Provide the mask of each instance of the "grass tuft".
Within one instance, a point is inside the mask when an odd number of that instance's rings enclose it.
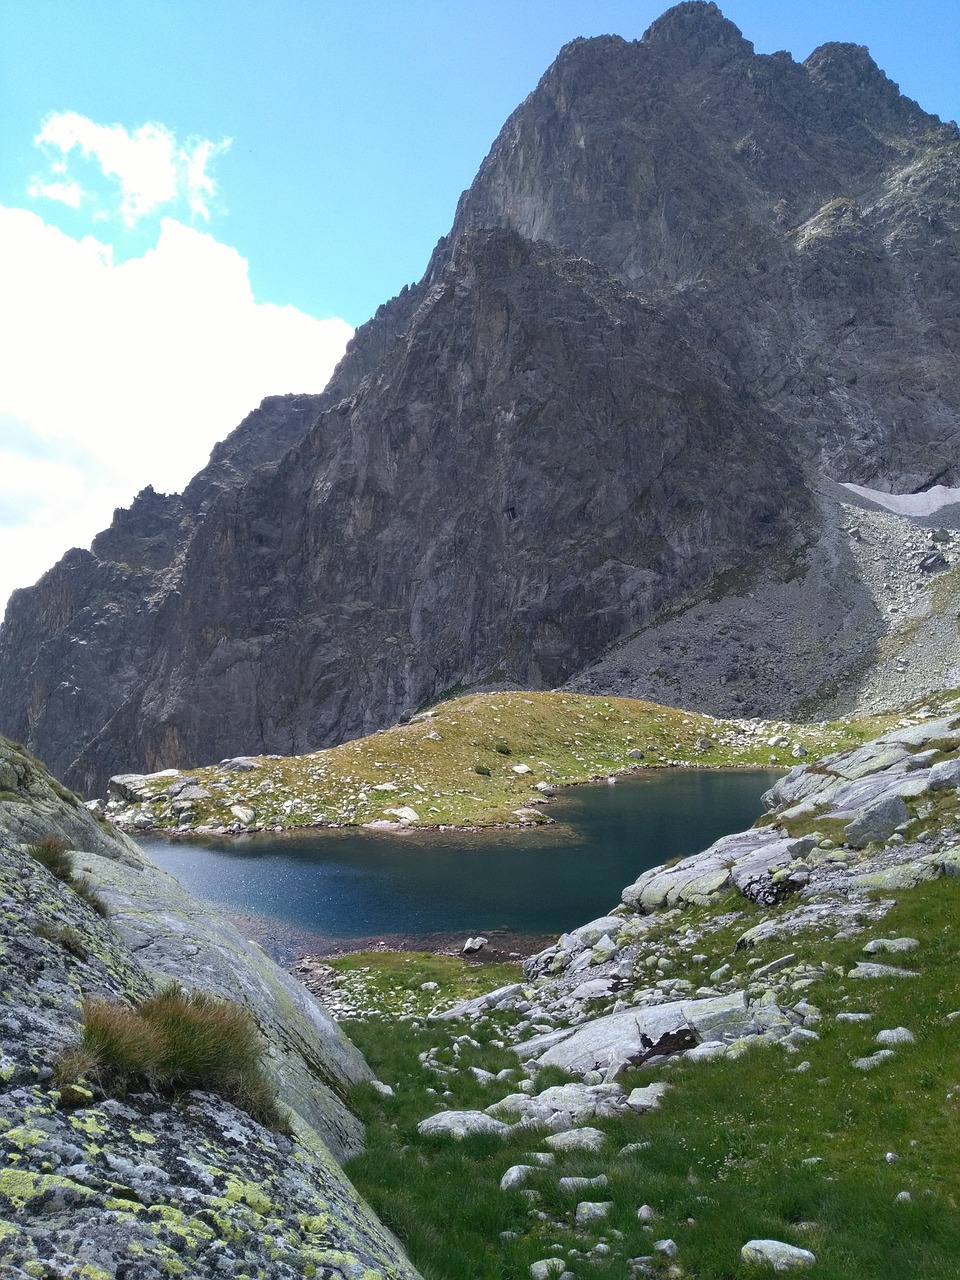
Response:
[[[57,879],[66,884],[70,884],[73,876],[71,856],[68,843],[61,838],[49,836],[34,844],[28,846],[28,851],[32,857],[42,865]]]
[[[79,932],[71,926],[52,924],[41,922],[34,929],[35,936],[57,944],[80,960],[87,960],[89,953]]]
[[[85,999],[81,1049],[70,1051],[59,1059],[56,1070],[59,1082],[76,1081],[80,1075],[88,1076],[104,1093],[121,1096],[131,1087],[142,1084],[164,1093],[200,1088],[220,1094],[263,1124],[276,1129],[286,1128],[286,1121],[262,1069],[262,1044],[251,1015],[239,1005],[198,992],[185,993],[174,981],[136,1008],[97,998]]]
[[[58,880],[67,886],[100,916],[106,918],[109,914],[109,907],[96,891],[91,880],[86,876],[74,874],[72,855],[67,842],[59,837],[48,836],[36,843],[28,846],[28,853],[43,866]]]

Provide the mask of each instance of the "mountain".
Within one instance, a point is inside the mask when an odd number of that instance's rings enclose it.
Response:
[[[383,727],[451,689],[495,683],[548,688],[599,670],[617,647],[704,598],[717,599],[775,566],[805,565],[815,622],[821,607],[840,620],[811,630],[813,651],[843,629],[842,592],[817,586],[839,563],[825,536],[837,524],[836,480],[899,493],[959,485],[958,132],[905,99],[859,46],[825,44],[800,65],[784,53],[759,56],[713,3],[675,6],[634,43],[611,37],[573,41],[505,125],[420,282],[384,306],[358,333],[324,394],[269,399],[224,442],[181,496],[142,493],[86,551],[71,551],[32,588],[14,594],[0,636],[2,729],[30,744],[73,786],[92,791],[117,771],[193,765],[248,751],[305,751]],[[813,658],[786,692],[765,684],[752,711],[785,715],[817,691]],[[846,641],[830,678],[842,684],[861,671],[883,628],[866,624]],[[630,693],[644,693],[645,667],[625,659]]]

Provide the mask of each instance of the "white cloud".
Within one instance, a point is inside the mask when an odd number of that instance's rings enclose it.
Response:
[[[132,131],[119,124],[101,125],[72,111],[48,115],[34,141],[48,155],[49,175],[34,177],[28,189],[33,198],[47,198],[78,208],[82,200],[94,205],[106,204],[99,212],[118,212],[127,226],[134,226],[139,220],[184,203],[193,214],[208,222],[215,186],[208,170],[215,158],[229,148],[229,138],[216,143],[196,136],[181,144],[165,125],[149,122]],[[84,187],[76,177],[64,182],[78,153],[82,160],[92,161],[103,177],[115,180],[109,194]],[[119,205],[115,210],[110,207],[119,194]]]
[[[71,545],[84,545],[146,483],[161,491],[178,491],[205,462],[210,451],[265,395],[322,389],[353,330],[342,320],[318,320],[291,307],[258,304],[251,293],[246,262],[237,251],[171,218],[162,219],[155,245],[140,257],[117,263],[110,247],[89,236],[75,241],[27,210],[0,207],[0,499],[0,607],[12,587],[30,584]]]
[[[34,179],[28,189],[28,193],[34,198],[44,198],[67,205],[75,209],[79,209],[83,196],[83,191],[79,184],[74,181],[69,182],[55,181],[45,184],[41,183],[38,179]]]

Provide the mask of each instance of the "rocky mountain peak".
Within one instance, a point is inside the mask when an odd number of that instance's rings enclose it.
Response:
[[[737,26],[724,16],[717,4],[703,0],[686,0],[667,11],[651,24],[639,42],[658,58],[671,61],[676,67],[694,68],[703,63],[719,66],[736,59],[753,55],[753,44],[745,39]]]
[[[938,118],[923,111],[916,102],[901,94],[899,86],[884,73],[873,59],[867,47],[845,42],[828,42],[816,48],[802,64],[818,88],[837,109],[855,113],[859,119],[870,120],[874,127],[892,126],[912,131],[926,129],[941,124]]]

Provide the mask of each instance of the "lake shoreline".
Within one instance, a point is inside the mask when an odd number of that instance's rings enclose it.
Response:
[[[555,801],[558,821],[529,829],[442,831],[411,827],[389,840],[379,831],[356,827],[187,839],[144,836],[140,844],[148,858],[218,910],[286,968],[302,955],[333,956],[359,950],[424,951],[461,956],[466,938],[481,935],[491,939],[481,956],[515,963],[586,919],[604,915],[642,871],[705,848],[720,836],[749,826],[761,809],[760,796],[775,780],[770,770],[668,770],[607,785],[570,787]]]
[[[224,917],[236,926],[244,937],[260,946],[278,962],[289,969],[302,962],[322,962],[360,952],[377,952],[386,953],[417,952],[459,957],[474,965],[520,961],[538,952],[555,941],[556,933],[531,933],[507,929],[490,929],[481,934],[489,940],[479,951],[464,953],[463,946],[470,934],[463,930],[442,930],[423,933],[407,932],[381,932],[355,936],[337,936],[317,933],[271,918],[224,912]]]
[[[789,767],[781,765],[759,766],[751,764],[718,765],[672,762],[668,764],[643,765],[608,775],[595,775],[583,781],[557,784],[551,797],[530,798],[530,817],[518,821],[463,824],[442,824],[381,820],[359,823],[323,823],[288,825],[253,825],[236,829],[217,826],[174,828],[161,826],[141,827],[115,820],[115,825],[133,837],[160,837],[173,842],[209,839],[238,841],[265,836],[285,837],[328,832],[362,832],[390,837],[414,834],[482,834],[503,831],[534,830],[553,825],[562,830],[571,824],[538,809],[551,801],[560,800],[574,791],[596,786],[614,786],[638,778],[675,772],[734,773],[768,772],[772,774],[785,774]]]

